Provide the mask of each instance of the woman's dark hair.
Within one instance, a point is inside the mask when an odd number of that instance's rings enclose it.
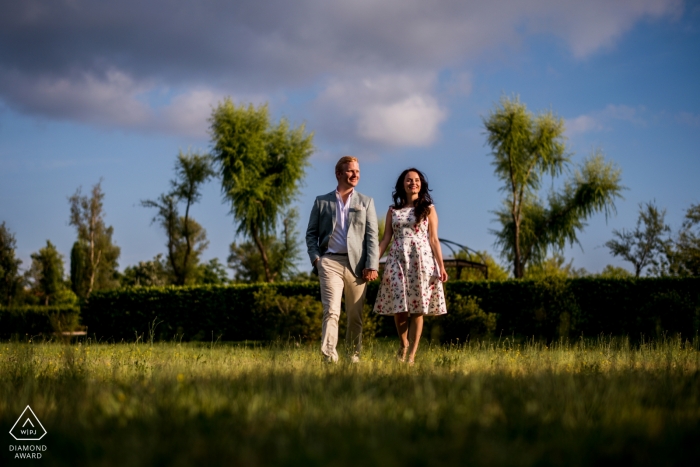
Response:
[[[433,202],[429,192],[428,180],[422,172],[415,168],[409,168],[402,172],[397,181],[392,196],[394,202],[393,209],[400,209],[406,206],[408,202],[407,195],[404,186],[404,182],[406,175],[410,172],[415,172],[419,177],[421,183],[421,187],[418,195],[418,199],[414,202],[414,214],[418,223],[427,218],[430,211],[430,206]]]

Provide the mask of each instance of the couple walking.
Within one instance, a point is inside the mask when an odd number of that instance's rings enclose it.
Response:
[[[362,314],[367,282],[378,278],[379,259],[391,244],[374,309],[380,315],[393,315],[400,341],[397,359],[413,363],[421,335],[424,315],[438,315],[447,313],[442,285],[447,279],[437,232],[438,220],[424,175],[415,168],[404,170],[399,177],[392,195],[394,204],[387,211],[384,236],[379,242],[377,218],[373,199],[354,190],[360,179],[360,167],[356,157],[345,156],[338,161],[335,168],[337,187],[335,191],[317,197],[311,212],[306,234],[306,242],[310,259],[319,276],[323,311],[321,351],[326,362],[337,362],[338,323],[343,293],[347,318],[346,344],[353,362],[359,362],[362,342]]]

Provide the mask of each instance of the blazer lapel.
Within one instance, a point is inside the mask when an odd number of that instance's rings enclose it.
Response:
[[[332,224],[332,228],[331,232],[335,231],[336,223],[336,216],[337,202],[335,192],[335,190],[327,195],[328,197],[328,201],[330,204],[331,214]]]

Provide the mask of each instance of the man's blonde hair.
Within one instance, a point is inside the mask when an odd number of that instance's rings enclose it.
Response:
[[[359,163],[357,158],[353,156],[342,156],[338,161],[335,167],[335,173],[338,174],[342,173],[344,169],[344,165],[353,162],[357,162]]]

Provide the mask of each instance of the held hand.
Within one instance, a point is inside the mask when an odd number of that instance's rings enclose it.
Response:
[[[363,272],[363,279],[366,281],[372,281],[377,279],[378,277],[378,272],[375,270],[368,269],[364,269]]]

